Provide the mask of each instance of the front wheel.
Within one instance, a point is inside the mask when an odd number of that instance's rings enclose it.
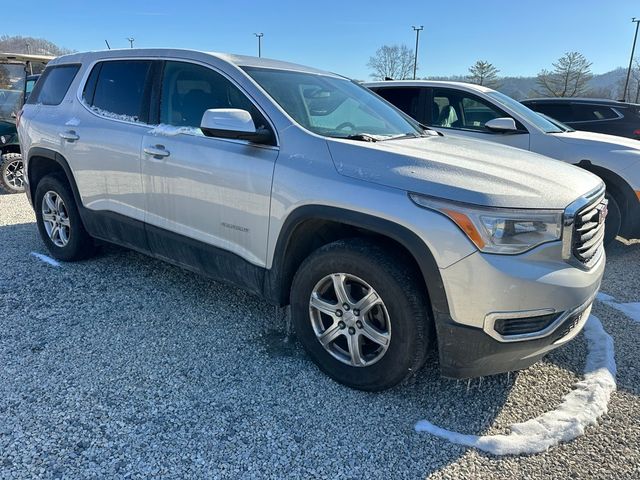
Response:
[[[319,368],[338,382],[357,389],[375,391],[391,387],[418,371],[425,361],[432,325],[429,313],[427,297],[416,269],[400,258],[393,258],[377,244],[358,239],[335,242],[318,249],[303,262],[294,278],[291,293],[292,316],[297,336],[309,355]]]
[[[24,176],[24,167],[21,154],[17,153],[8,153],[0,156],[0,188],[9,193],[21,193],[25,191]]]
[[[615,240],[620,231],[622,223],[622,214],[618,203],[613,196],[607,190],[605,197],[608,201],[607,207],[608,211],[605,223],[605,228],[604,245],[606,246]]]

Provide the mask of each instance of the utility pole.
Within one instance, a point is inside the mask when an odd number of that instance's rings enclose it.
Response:
[[[133,48],[133,44],[135,40],[133,37],[128,37],[127,39],[130,43],[130,48]]]
[[[261,40],[264,35],[263,33],[254,33],[258,40],[258,56],[261,57]]]
[[[640,27],[640,20],[633,17],[632,20],[633,23],[636,23],[636,27],[634,39],[631,54],[627,75],[623,92],[622,101],[626,101],[626,97],[628,85],[630,77],[635,50],[639,27]]]
[[[424,27],[421,25],[420,27],[412,26],[413,29],[416,33],[416,43],[414,55],[414,61],[413,78],[415,81],[416,77],[417,65],[418,53],[419,37],[420,31],[422,31]]]

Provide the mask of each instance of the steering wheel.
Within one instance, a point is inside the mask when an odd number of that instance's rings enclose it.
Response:
[[[336,127],[336,130],[343,130],[347,128],[348,128],[351,130],[355,130],[356,128],[356,127],[353,123],[349,122],[344,122],[342,123]]]

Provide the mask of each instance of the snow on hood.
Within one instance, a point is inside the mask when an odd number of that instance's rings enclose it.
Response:
[[[599,187],[602,183],[598,177],[577,167],[533,153],[493,143],[449,136],[445,137],[432,137],[391,140],[369,143],[335,139],[328,139],[328,145],[336,168],[340,174],[353,178],[445,199],[487,206],[519,208],[562,209],[581,196]]]

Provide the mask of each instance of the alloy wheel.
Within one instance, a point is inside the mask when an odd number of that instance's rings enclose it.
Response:
[[[345,273],[334,273],[324,277],[314,286],[309,302],[309,310],[312,327],[318,340],[329,354],[341,362],[354,367],[364,367],[374,364],[382,358],[389,347],[391,336],[391,326],[389,314],[383,300],[373,287],[359,277]]]
[[[13,189],[17,191],[22,191],[24,188],[24,172],[23,161],[20,159],[16,159],[8,162],[3,172],[3,178],[5,185],[9,186]]]
[[[53,191],[47,191],[43,197],[42,204],[42,217],[45,229],[50,240],[58,247],[64,247],[68,244],[70,236],[70,223],[67,209],[61,196]]]

